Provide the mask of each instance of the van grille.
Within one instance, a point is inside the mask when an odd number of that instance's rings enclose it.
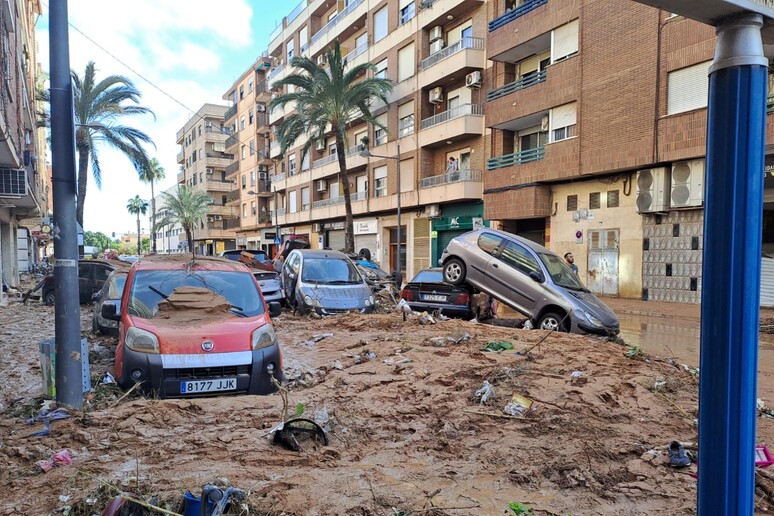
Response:
[[[220,377],[231,377],[239,375],[245,375],[250,373],[250,365],[234,365],[232,366],[196,368],[164,369],[164,378],[189,379],[194,379]]]

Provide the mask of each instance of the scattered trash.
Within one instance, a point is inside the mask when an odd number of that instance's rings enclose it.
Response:
[[[339,360],[334,361],[332,368],[339,370],[343,370],[344,368],[342,364]]]
[[[480,404],[484,405],[491,399],[495,399],[496,395],[492,385],[486,380],[484,380],[481,388],[475,392],[475,396],[480,399]]]
[[[376,352],[368,351],[361,354],[354,355],[353,358],[355,364],[359,364],[366,361],[370,361],[377,358]]]
[[[410,316],[414,313],[408,304],[405,300],[401,298],[397,305],[398,309],[402,312],[404,322],[405,321],[406,321],[408,316]]]
[[[332,432],[332,427],[334,423],[328,410],[326,407],[322,407],[315,410],[313,418],[316,423],[322,427],[326,434]]]
[[[105,372],[101,378],[99,383],[102,384],[116,384],[116,382],[114,376],[109,372]]]
[[[761,468],[766,468],[772,464],[774,464],[774,459],[766,446],[762,445],[757,445],[755,448],[755,466]]]
[[[45,426],[41,430],[28,434],[24,437],[44,437],[50,434],[52,421],[70,418],[70,414],[64,409],[59,408],[59,409],[50,410],[46,409],[41,410],[38,414],[31,418],[24,420],[28,424],[33,424],[37,422],[43,422]]]
[[[522,327],[524,329],[530,330],[534,329],[534,326],[531,320],[529,319],[527,319],[524,323]]]
[[[68,502],[71,498],[71,496],[69,495],[60,495],[59,497],[59,501],[63,503],[64,503]]]
[[[452,336],[448,336],[447,339],[450,342],[457,344],[468,341],[472,339],[472,337],[469,333],[465,332],[465,333],[459,336],[454,337]]]
[[[482,351],[499,352],[507,350],[513,350],[513,344],[507,341],[489,341],[482,347]]]
[[[672,441],[667,449],[670,460],[670,466],[676,468],[687,467],[691,465],[691,461],[681,443],[677,441]]]
[[[447,339],[444,337],[433,337],[429,339],[429,343],[436,347],[445,347],[447,344]]]
[[[308,437],[318,441],[327,447],[328,443],[327,436],[323,428],[316,422],[310,419],[304,418],[293,418],[276,426],[269,434],[273,434],[273,443],[282,445],[292,451],[301,451],[301,447],[298,440],[299,438]]]
[[[514,416],[519,416],[523,415],[531,409],[533,401],[530,399],[515,393],[512,396],[511,400],[503,409],[506,414]]]
[[[422,312],[419,317],[419,322],[421,325],[436,324],[436,322],[432,315],[426,312]]]
[[[450,318],[444,315],[439,311],[436,317],[438,320],[443,321],[449,320]]]
[[[681,367],[695,378],[697,378],[698,380],[699,374],[699,368],[697,367],[690,366],[685,364],[681,364]]]
[[[667,383],[665,378],[661,377],[657,377],[654,382],[654,384],[652,390],[655,392],[662,392],[665,388]]]
[[[580,386],[584,385],[588,382],[588,378],[586,373],[578,370],[579,371],[573,371],[570,376],[572,377],[570,381],[571,385]]]
[[[757,398],[757,404],[756,402],[758,412],[761,417],[770,418],[774,418],[774,410],[769,409],[761,398]]]
[[[52,455],[49,459],[36,462],[36,466],[44,473],[48,472],[56,466],[61,466],[70,465],[73,463],[72,458],[68,450],[65,449]]]
[[[313,335],[310,339],[299,342],[309,347],[313,347],[318,342],[329,337],[331,337],[334,335],[331,333],[324,333],[318,334]]]
[[[625,354],[628,358],[634,358],[640,355],[641,353],[641,349],[639,346],[631,345],[629,345]]]
[[[389,358],[382,361],[387,365],[391,365],[389,366],[404,364],[413,362],[413,360],[409,358],[403,358],[396,361],[391,358]]]

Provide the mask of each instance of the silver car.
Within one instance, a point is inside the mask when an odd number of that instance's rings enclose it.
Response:
[[[258,283],[264,298],[267,304],[274,301],[279,302],[283,301],[283,297],[281,289],[281,284],[279,274],[275,272],[263,271],[256,271],[252,273]]]
[[[538,328],[569,332],[614,335],[619,334],[619,322],[615,314],[609,308],[584,286],[562,258],[546,248],[528,240],[512,234],[483,227],[454,238],[443,252],[440,262],[443,267],[444,281],[458,286],[466,282],[529,317]]]
[[[353,311],[368,312],[374,308],[374,298],[371,290],[358,270],[346,255],[338,251],[324,250],[296,249],[289,254],[282,269],[282,286],[285,299],[289,306],[302,313],[313,310],[322,315]]]

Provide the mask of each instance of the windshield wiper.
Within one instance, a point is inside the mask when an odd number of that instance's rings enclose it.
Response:
[[[160,296],[164,299],[168,299],[169,296],[164,293],[156,288],[152,286],[147,287],[152,291]]]
[[[327,281],[324,283],[331,285],[347,284],[356,283],[348,280],[330,280],[332,281]]]
[[[249,316],[245,313],[243,308],[235,305],[230,305],[229,312],[230,312],[240,317],[247,317]]]
[[[588,293],[590,291],[584,287],[578,287],[566,285],[558,283],[556,284],[559,286],[565,288],[569,290],[584,292]]]

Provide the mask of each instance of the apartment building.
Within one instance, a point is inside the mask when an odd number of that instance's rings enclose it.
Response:
[[[181,225],[179,223],[175,223],[161,228],[160,227],[153,237],[155,239],[157,254],[176,254],[185,252],[186,248],[182,243],[187,239]],[[157,208],[157,221],[164,220],[168,214],[165,204],[165,198],[164,194],[176,195],[179,186],[176,184],[155,197],[155,204]]]
[[[41,216],[47,215],[48,178],[46,172],[45,136],[36,124],[36,107],[35,82],[38,70],[34,21],[42,13],[39,0],[7,0],[0,5],[0,42],[3,83],[4,87],[0,93],[0,276],[4,285],[18,286],[20,263],[25,264],[37,257],[37,240],[30,238],[33,231],[40,233]]]
[[[281,93],[273,84],[293,72],[288,62],[296,55],[304,55],[325,66],[325,50],[338,40],[349,67],[366,62],[376,64],[375,75],[393,81],[394,89],[387,104],[375,101],[371,112],[387,127],[386,131],[355,118],[347,127],[346,158],[352,198],[356,250],[366,247],[384,270],[396,270],[399,264],[407,279],[421,269],[436,263],[447,242],[455,235],[487,223],[484,218],[482,171],[485,165],[485,129],[483,113],[485,90],[481,89],[487,61],[484,47],[487,29],[486,3],[481,0],[353,0],[336,2],[304,1],[295,7],[271,36],[268,52],[271,66],[267,76],[270,92]],[[279,161],[279,145],[270,129],[271,187],[276,190],[276,210],[281,236],[292,234],[308,236],[314,247],[343,248],[345,209],[333,135],[322,144],[314,145],[307,156],[301,156],[302,140]],[[276,127],[294,111],[292,105],[268,113],[269,127]],[[361,157],[357,148],[363,136],[368,136],[372,158]],[[397,206],[401,206],[401,243],[397,242]],[[458,163],[454,168],[447,168],[451,157]]]
[[[270,172],[273,164],[270,154],[270,127],[266,104],[272,99],[265,76],[271,66],[271,61],[266,52],[242,74],[229,89],[223,98],[231,103],[231,107],[225,112],[224,121],[230,133],[226,141],[226,152],[233,155],[233,160],[226,168],[226,179],[233,181],[236,187],[228,195],[228,206],[238,211],[240,225],[236,232],[236,247],[252,249],[262,248],[273,257],[276,234],[273,223],[273,192]],[[277,174],[284,173],[281,163]]]
[[[229,205],[228,196],[237,186],[227,177],[226,168],[232,163],[233,155],[226,153],[226,141],[230,133],[224,125],[224,116],[229,107],[225,106],[205,103],[177,133],[177,142],[181,149],[177,156],[177,161],[180,165],[177,180],[178,185],[182,185],[206,192],[212,200],[206,219],[194,231],[194,243],[197,254],[216,255],[225,249],[234,249],[236,244],[236,231],[240,226],[239,215],[236,209]],[[182,238],[183,245],[187,247],[187,242]]]

